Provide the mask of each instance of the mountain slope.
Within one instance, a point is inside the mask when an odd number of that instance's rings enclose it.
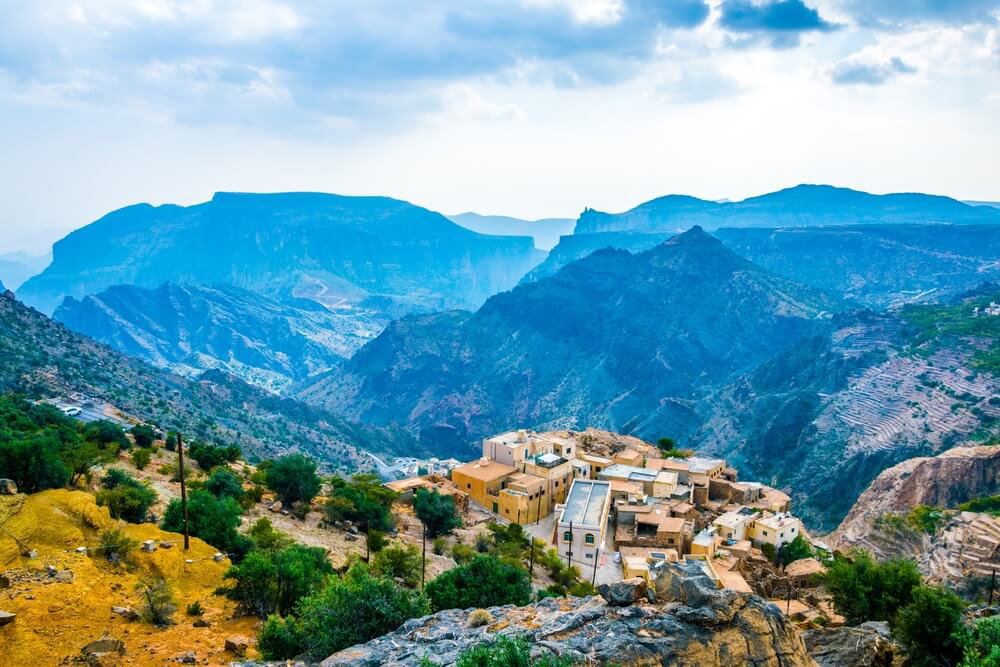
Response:
[[[379,333],[390,318],[376,309],[359,307],[332,311],[311,300],[289,298],[280,301],[232,286],[165,285],[152,290],[131,286],[116,286],[78,301],[68,296],[52,317],[78,331],[121,352],[187,375],[219,367],[252,383],[274,390],[330,368]]]
[[[323,411],[264,392],[218,370],[205,372],[198,380],[186,379],[124,356],[71,330],[8,296],[0,296],[0,391],[18,391],[30,396],[64,396],[77,393],[90,398],[104,400],[139,418],[204,439],[218,438],[239,444],[250,457],[274,457],[295,448],[337,467],[372,469],[374,462],[364,450],[386,452],[410,448],[413,443],[394,433],[359,427]]]
[[[5,282],[9,289],[16,290],[30,277],[40,272],[51,261],[48,255],[36,256],[21,252],[0,255],[0,281]]]
[[[355,303],[370,295],[385,295],[427,308],[476,307],[490,295],[508,288],[543,257],[527,237],[494,237],[477,234],[452,223],[442,215],[402,201],[381,197],[352,197],[312,193],[255,194],[217,193],[211,201],[189,207],[141,204],[120,209],[76,231],[55,244],[52,264],[20,288],[18,298],[49,313],[68,295],[79,298],[122,283],[153,289],[165,282],[205,284],[226,283],[272,295],[299,294],[328,304]]]
[[[712,232],[731,250],[773,273],[869,306],[879,308],[917,298],[940,298],[969,289],[985,281],[1000,279],[1000,225],[871,225],[763,229],[725,227]],[[600,232],[563,237],[544,262],[527,274],[521,282],[534,281],[552,274],[566,264],[603,247],[617,247],[635,252],[654,247],[671,233]]]
[[[972,206],[951,198],[914,193],[878,195],[824,185],[801,185],[737,202],[715,202],[682,195],[671,195],[651,200],[622,213],[610,214],[588,209],[579,217],[574,234],[614,231],[678,231],[695,223],[711,230],[721,227],[773,227],[862,224],[963,223],[1000,223],[1000,210],[985,206]]]
[[[822,314],[835,306],[829,298],[765,272],[732,253],[698,227],[640,255],[608,249],[566,266],[553,277],[495,296],[474,313],[456,312],[400,319],[355,354],[342,368],[302,388],[299,396],[368,423],[403,425],[436,451],[463,452],[477,438],[510,427],[527,425],[577,428],[589,426],[650,436],[660,435],[661,424],[647,418],[660,406],[690,399],[695,388],[722,381],[732,373],[748,368],[829,325]]]
[[[561,236],[571,234],[576,221],[571,218],[546,218],[535,220],[525,220],[508,216],[488,215],[482,215],[471,212],[446,216],[452,221],[468,229],[482,234],[512,236],[531,236],[534,240],[535,247],[546,251],[555,246]]]

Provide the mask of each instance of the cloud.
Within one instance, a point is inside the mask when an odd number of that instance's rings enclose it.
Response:
[[[857,60],[845,60],[840,63],[831,71],[831,78],[834,83],[841,85],[880,85],[885,83],[890,79],[901,74],[911,74],[917,72],[916,68],[909,65],[898,57],[892,57],[887,61],[881,63]]]
[[[767,0],[763,2],[754,2],[750,0],[723,0],[720,8],[719,25],[727,31],[745,36],[732,43],[737,46],[752,44],[759,36],[768,39],[775,48],[785,48],[797,46],[801,34],[811,32],[828,32],[836,30],[839,26],[822,18],[819,11],[806,5],[802,0]]]
[[[846,0],[845,10],[863,25],[886,28],[899,26],[905,24],[940,24],[963,25],[978,23],[996,23],[1000,8],[1000,0]]]
[[[79,0],[68,8],[58,0],[34,0],[6,13],[0,28],[0,74],[6,73],[24,95],[34,90],[73,91],[74,99],[101,104],[133,104],[153,108],[191,123],[216,123],[231,117],[242,123],[257,115],[261,123],[331,122],[359,126],[395,119],[404,122],[421,114],[444,110],[454,105],[454,85],[475,78],[511,78],[528,71],[536,82],[560,86],[603,86],[627,80],[645,63],[657,57],[656,44],[663,31],[692,29],[704,23],[711,12],[706,0],[448,0],[419,4],[405,0],[303,0],[294,4],[272,0],[201,0],[187,3],[164,0]],[[259,115],[247,111],[263,104]]]

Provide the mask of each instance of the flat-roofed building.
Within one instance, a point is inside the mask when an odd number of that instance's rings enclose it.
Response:
[[[617,505],[617,513],[618,521],[615,534],[616,547],[629,546],[671,548],[675,549],[681,554],[686,553],[693,536],[693,522],[680,517],[672,516],[668,507],[664,504],[654,505]]]
[[[627,448],[611,456],[614,463],[638,467],[642,467],[645,459],[645,457],[643,453],[631,448]]]
[[[601,472],[613,464],[611,459],[583,452],[579,452],[576,458],[590,465],[590,479],[598,479]]]
[[[675,549],[646,548],[641,547],[625,547],[619,548],[624,578],[641,577],[645,579],[650,583],[654,582],[655,577],[651,571],[660,563],[678,562],[680,557]]]
[[[678,486],[676,473],[662,470],[658,471],[639,467],[621,464],[613,464],[598,474],[598,479],[636,483],[642,484],[643,492],[650,496],[657,498],[669,498]]]
[[[771,544],[777,551],[782,546],[791,542],[798,536],[803,534],[803,523],[797,518],[785,512],[770,515],[756,519],[750,528],[748,537],[758,548],[764,544]]]
[[[509,466],[516,467],[524,460],[542,454],[553,453],[553,443],[528,430],[523,429],[506,432],[483,439],[483,457]]]
[[[720,459],[696,456],[692,456],[684,459],[688,466],[689,474],[694,475],[704,476],[710,479],[715,478],[721,478],[727,466],[725,460]]]
[[[718,517],[713,521],[713,525],[717,527],[719,536],[724,539],[738,541],[748,539],[750,528],[754,520],[757,515],[756,511],[747,508],[743,508],[737,511],[730,511],[723,514]]]
[[[543,513],[544,517],[549,514],[555,504],[564,502],[569,490],[570,485],[575,476],[575,469],[570,461],[554,453],[544,453],[524,460],[516,467],[523,473],[535,476],[545,480],[545,496],[550,507]]]
[[[693,538],[690,549],[690,553],[694,555],[701,555],[709,557],[714,556],[719,540],[716,527],[712,526],[701,531]]]
[[[498,513],[499,509],[496,505],[500,491],[506,488],[508,478],[517,472],[514,467],[490,460],[482,459],[459,466],[452,471],[452,481],[459,490],[464,492],[475,502],[489,510]]]
[[[647,459],[645,467],[654,470],[665,470],[673,472],[677,474],[679,484],[688,484],[689,468],[688,464],[685,459],[668,457],[666,458],[653,458]]]
[[[610,481],[576,479],[572,483],[566,502],[559,517],[556,530],[557,548],[560,555],[572,561],[593,567],[598,560],[603,549],[611,502]]]

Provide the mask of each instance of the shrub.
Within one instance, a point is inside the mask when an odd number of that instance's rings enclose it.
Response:
[[[298,520],[303,521],[307,518],[311,508],[309,503],[301,502],[293,505],[291,509],[291,515]]]
[[[47,489],[64,487],[70,479],[70,471],[60,456],[62,446],[56,433],[38,433],[32,435],[7,441],[0,441],[0,477],[11,478],[17,485],[20,492],[33,493]]]
[[[154,429],[150,426],[145,424],[141,424],[132,427],[130,431],[136,444],[139,448],[150,448],[158,435]]]
[[[435,555],[442,555],[446,552],[447,548],[447,542],[442,536],[433,540],[432,550]]]
[[[523,638],[515,638],[502,636],[491,642],[484,642],[461,652],[456,663],[456,667],[571,667],[574,663],[569,657],[543,656],[535,658],[531,657],[531,644]],[[433,664],[426,660],[424,664]]]
[[[390,578],[401,578],[407,586],[414,587],[420,582],[423,566],[421,551],[414,545],[396,545],[381,549],[376,555],[373,561],[372,568],[373,573]]]
[[[133,559],[133,554],[138,544],[137,540],[130,538],[121,528],[114,528],[103,531],[99,536],[98,553],[108,561],[114,564],[130,563]]]
[[[295,618],[290,616],[284,619],[277,615],[271,615],[266,620],[258,636],[258,649],[265,660],[287,660],[297,657],[306,650],[301,631]]]
[[[350,646],[365,642],[394,630],[407,620],[428,614],[428,603],[422,594],[399,587],[389,579],[373,576],[364,565],[355,563],[341,579],[332,579],[325,588],[303,599],[299,606],[296,618],[266,623],[266,640],[262,632],[262,652],[266,659],[285,659],[294,657],[303,651],[318,660]],[[275,646],[282,646],[288,652],[277,654]]]
[[[853,550],[846,556],[837,556],[824,577],[825,586],[832,595],[835,609],[843,616],[849,625],[855,625],[870,620],[894,622],[897,612],[911,602],[914,589],[920,585],[920,573],[912,562],[901,560],[890,560],[882,564],[876,563],[869,553],[861,550]]]
[[[466,622],[466,627],[473,628],[485,626],[493,623],[494,619],[491,613],[485,609],[476,609],[469,613]]]
[[[906,651],[909,662],[914,667],[936,667],[940,665],[956,665],[962,658],[962,650],[959,640],[959,632],[962,628],[962,614],[963,604],[960,598],[945,589],[920,586],[913,590],[911,602],[900,611],[894,633]]]
[[[120,449],[124,449],[129,447],[129,442],[123,429],[116,424],[107,420],[100,420],[87,423],[84,428],[83,435],[85,439],[103,446],[113,445]]]
[[[372,475],[360,474],[352,477],[349,482],[335,477],[331,482],[331,493],[325,509],[329,521],[349,520],[358,524],[367,532],[373,530],[388,532],[394,528],[394,522],[390,514],[390,508],[397,495],[382,485],[378,477]]]
[[[813,556],[813,549],[807,540],[799,533],[792,542],[782,545],[777,553],[777,563],[781,565],[786,565],[797,560],[808,558]]]
[[[173,452],[176,451],[177,445],[178,440],[176,432],[171,432],[167,434],[165,441],[165,448],[169,451]]]
[[[456,563],[463,564],[470,562],[476,555],[476,550],[469,546],[463,543],[457,543],[453,545],[451,554]]]
[[[416,489],[413,499],[413,504],[416,515],[423,523],[429,536],[433,538],[451,533],[455,528],[461,526],[461,520],[455,507],[453,498],[428,489]]]
[[[238,533],[236,529],[240,522],[241,509],[233,498],[217,498],[206,491],[192,491],[188,497],[189,532],[222,551],[229,553],[234,560],[239,560],[252,546],[252,541]],[[180,499],[172,499],[167,507],[161,525],[164,530],[175,532],[183,532],[183,517]]]
[[[205,482],[204,486],[205,490],[218,498],[227,497],[240,501],[244,494],[241,480],[231,471],[225,468],[215,468]]]
[[[240,563],[231,567],[224,576],[235,581],[228,594],[230,598],[238,601],[243,609],[264,618],[273,613],[284,615],[291,612],[299,600],[318,589],[325,579],[333,570],[322,548],[305,546],[295,544],[275,552],[253,551]]]
[[[273,528],[273,525],[267,517],[260,517],[248,531],[249,535],[254,542],[257,549],[267,551],[277,551],[292,545],[293,541],[285,534]]]
[[[313,460],[301,454],[296,453],[284,456],[272,462],[271,466],[267,469],[265,478],[267,487],[279,495],[284,503],[289,504],[296,502],[310,502],[319,492],[321,485],[321,480],[316,473],[317,465]]]
[[[200,442],[193,442],[187,451],[188,455],[197,462],[200,468],[207,471],[219,466],[234,462],[239,459],[242,453],[238,446],[216,446]]]
[[[958,633],[957,638],[962,648],[964,658],[959,667],[1000,667],[1000,616],[994,616],[976,621],[969,628]]]
[[[147,622],[161,626],[170,624],[177,607],[170,587],[166,580],[162,578],[143,580],[137,584],[136,589],[143,601],[140,610],[140,616]]]
[[[115,469],[110,469],[102,480],[103,489],[96,494],[97,503],[102,506],[107,506],[112,517],[134,523],[140,523],[145,521],[149,509],[156,500],[157,496],[155,491],[121,470]]]
[[[456,608],[463,609],[472,607],[483,608],[508,604],[525,605],[531,600],[531,589],[527,574],[523,569],[504,563],[492,556],[481,555],[474,558],[470,563],[448,570],[427,584],[426,593],[435,611]]]
[[[480,532],[475,536],[475,547],[477,552],[482,553],[487,553],[492,545],[492,541],[488,533]]]
[[[188,605],[186,608],[186,614],[190,616],[200,616],[204,614],[204,609],[200,602],[196,600]]]
[[[133,451],[131,456],[133,464],[137,469],[142,470],[148,465],[151,459],[151,450],[147,448],[138,448]]]

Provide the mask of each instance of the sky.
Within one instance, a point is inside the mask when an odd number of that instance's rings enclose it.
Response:
[[[0,251],[43,251],[52,241],[114,209],[136,202],[194,204],[219,191],[314,191],[395,196],[448,214],[465,211],[526,217],[576,217],[584,207],[617,212],[670,192],[734,200],[801,183],[827,183],[875,192],[920,191],[978,200],[1000,199],[1000,0],[353,0],[77,0],[0,0]]]

